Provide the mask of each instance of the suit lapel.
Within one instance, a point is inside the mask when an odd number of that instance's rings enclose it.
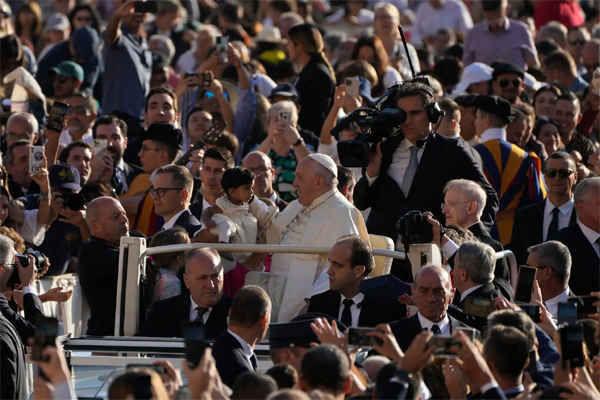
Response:
[[[434,160],[435,160],[438,152],[438,144],[435,138],[435,133],[431,133],[427,139],[425,148],[417,169],[413,180],[410,188],[408,197],[410,197],[414,187],[422,179]]]
[[[572,209],[571,217],[569,223],[569,227],[577,222],[577,215],[576,208],[577,207],[573,206],[573,211]]]
[[[532,222],[531,226],[540,227],[540,228],[535,230],[535,243],[542,243],[543,241],[544,212],[546,204],[547,199],[544,199],[544,201],[540,202],[538,206],[531,214]]]

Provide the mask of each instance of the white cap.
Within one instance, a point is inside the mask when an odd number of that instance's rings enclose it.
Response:
[[[68,18],[63,14],[59,13],[55,13],[50,16],[47,20],[43,32],[46,32],[55,30],[64,31],[71,27]]]
[[[525,71],[524,79],[526,86],[527,86],[537,91],[542,85],[541,83],[537,81],[535,77],[534,77],[530,74],[526,72]]]
[[[316,154],[311,154],[306,158],[310,158],[323,166],[332,173],[337,178],[338,174],[337,173],[337,166],[331,157],[328,155],[318,153]]]
[[[478,83],[484,81],[488,81],[492,80],[492,75],[493,69],[487,65],[483,63],[476,62],[471,64],[464,68],[460,82],[456,85],[453,91],[453,94],[465,93],[468,88],[471,84]]]

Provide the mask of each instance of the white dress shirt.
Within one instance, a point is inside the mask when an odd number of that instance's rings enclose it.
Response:
[[[252,365],[251,357],[255,354],[254,353],[252,347],[242,338],[238,335],[229,329],[228,328],[228,333],[232,335],[241,345],[243,349],[245,355],[248,361],[249,365],[253,366]]]
[[[507,134],[505,129],[501,128],[490,128],[483,133],[481,137],[481,143],[484,143],[488,141],[496,139],[506,141]]]
[[[392,162],[387,171],[387,174],[391,176],[396,182],[399,188],[401,188],[405,173],[410,163],[411,152],[410,148],[414,146],[408,139],[403,139],[399,146],[398,146],[394,152]],[[417,151],[417,158],[420,163],[424,151],[425,145]],[[370,187],[378,176],[371,178],[368,174],[364,174]]]
[[[450,327],[449,318],[447,313],[441,321],[437,323],[432,322],[424,317],[418,312],[417,314],[421,328],[426,329],[430,332],[433,325],[437,325],[439,327],[441,334],[445,335],[450,334]]]
[[[74,140],[68,129],[65,129],[67,130],[63,131],[60,137],[59,142],[61,144],[68,145],[74,141]],[[90,128],[82,137],[81,141],[88,144],[93,147],[93,136],[92,131]]]
[[[571,296],[572,292],[568,286],[567,289],[557,296],[551,299],[547,300],[543,302],[547,309],[552,315],[555,320],[557,320],[558,314],[558,303],[567,302],[567,299]]]
[[[190,314],[189,312],[190,317],[189,321],[194,321],[196,318],[198,314],[198,310],[196,310],[197,306],[190,294],[190,302],[191,300],[190,307]],[[213,308],[209,308],[207,312],[205,312],[202,318],[204,324],[206,324],[209,317],[211,313]]]
[[[600,238],[600,233],[597,232],[589,228],[583,224],[578,220],[577,222],[584,235],[588,240],[594,249],[596,253],[596,254],[600,256],[600,250],[599,246],[597,242],[598,238]]]
[[[360,293],[351,299],[355,302],[353,303],[350,308],[352,318],[351,319],[351,327],[356,327],[360,325],[358,323],[361,310],[358,306],[362,303],[365,297],[363,293]],[[345,296],[341,295],[341,299],[338,316],[338,320],[341,321],[344,308],[345,308],[343,301],[347,299]]]
[[[572,214],[574,206],[574,201],[572,197],[568,202],[559,207],[558,222],[558,230],[568,227]],[[556,206],[547,197],[545,204],[543,224],[543,241],[548,240],[547,235],[551,222],[553,218],[553,211]]]
[[[451,0],[447,0],[438,8],[434,8],[427,2],[422,2],[418,8],[415,17],[415,22],[412,30],[411,41],[415,45],[425,38],[434,36],[439,29],[446,27],[463,32],[465,35],[473,26],[473,22],[469,11],[462,1]]]
[[[461,302],[471,293],[479,288],[485,286],[483,285],[476,285],[464,291],[464,293],[461,293],[461,297],[460,300]]]
[[[182,214],[188,209],[183,209],[185,210],[182,210],[176,214],[170,219],[163,224],[162,230],[170,229],[174,227],[175,223],[181,214]]]

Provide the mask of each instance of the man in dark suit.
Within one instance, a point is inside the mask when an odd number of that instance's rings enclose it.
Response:
[[[28,369],[23,348],[23,344],[13,325],[2,315],[0,315],[0,347],[2,350],[2,356],[0,362],[0,375],[2,382],[0,389],[0,398],[5,399],[23,399],[28,397],[27,377]]]
[[[402,350],[406,351],[414,338],[423,330],[431,331],[435,334],[449,335],[453,333],[457,327],[464,327],[468,326],[447,314],[447,309],[454,295],[454,291],[449,274],[444,268],[437,266],[425,266],[416,274],[412,293],[418,310],[417,314],[391,323],[390,328]]]
[[[444,216],[439,206],[443,201],[443,189],[450,180],[462,178],[479,182],[485,190],[487,195],[486,207],[483,213],[483,222],[491,226],[498,206],[498,196],[469,152],[455,139],[446,138],[432,131],[432,123],[437,123],[442,114],[436,104],[430,88],[420,83],[409,83],[402,86],[398,93],[398,107],[406,112],[407,118],[401,126],[404,135],[383,144],[377,144],[376,151],[370,153],[370,161],[360,180],[355,187],[354,200],[356,207],[361,210],[372,207],[367,223],[367,227],[370,233],[387,236],[396,242],[398,235],[396,228],[396,221],[409,210],[432,211],[438,220],[444,222]],[[412,275],[407,267],[400,271],[393,271],[403,279],[412,281]]]
[[[349,235],[338,240],[331,250],[328,257],[330,265],[328,271],[330,290],[313,296],[310,300],[308,312],[315,312],[325,314],[339,320],[348,327],[374,327],[379,324],[386,323],[399,319],[406,315],[405,306],[399,303],[395,306],[382,306],[359,291],[360,283],[367,277],[374,267],[374,262],[372,250],[365,239],[357,235]]]
[[[572,291],[578,295],[586,295],[593,291],[600,291],[600,260],[599,256],[600,250],[600,177],[593,177],[581,181],[575,190],[574,199],[577,212],[577,223],[563,229],[550,239],[562,242],[568,247],[572,258],[571,274],[569,284]]]
[[[123,162],[123,155],[127,147],[127,125],[123,120],[111,115],[107,115],[101,117],[96,120],[92,129],[93,139],[103,139],[107,141],[107,151],[112,157],[114,166],[113,175],[110,181],[111,186],[119,196],[127,192],[134,179],[139,175],[144,173],[143,169],[136,165]]]
[[[511,243],[507,246],[515,255],[518,265],[523,265],[528,257],[528,248],[546,241],[562,229],[572,225],[576,222],[577,218],[572,190],[577,181],[577,164],[570,154],[563,152],[557,152],[550,155],[546,162],[546,168],[544,172],[548,189],[548,195],[546,199],[538,203],[523,208],[516,211],[512,233]]]
[[[15,256],[14,242],[5,236],[0,234],[0,279],[4,286],[16,267],[22,285],[25,319],[11,308],[7,298],[2,294],[0,294],[0,314],[10,322],[16,330],[23,343],[27,343],[29,338],[34,335],[36,318],[43,315],[42,303],[38,297],[34,284],[36,273],[35,263],[32,255],[27,255],[30,264],[25,268],[22,267],[19,260]]]
[[[178,296],[155,302],[147,316],[143,326],[139,332],[139,336],[158,337],[182,337],[182,324],[186,322],[197,321],[204,324],[206,338],[217,338],[227,330],[227,319],[232,300],[223,293],[223,268],[220,257],[214,249],[208,248],[199,248],[191,251],[186,254],[184,281],[190,293],[185,293]]]
[[[237,377],[247,371],[258,371],[257,359],[254,350],[255,345],[264,339],[269,328],[271,308],[271,302],[268,294],[258,286],[245,286],[235,294],[230,311],[229,329],[217,338],[212,347],[212,354],[215,360],[217,370],[224,384],[231,387]]]
[[[281,212],[288,204],[280,198],[273,188],[273,182],[275,178],[275,172],[270,159],[267,155],[259,151],[254,151],[247,154],[242,161],[242,166],[252,171],[255,175],[253,190],[256,196],[260,198],[267,198],[274,202]]]

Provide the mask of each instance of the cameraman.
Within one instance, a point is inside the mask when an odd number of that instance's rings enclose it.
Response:
[[[410,82],[399,87],[397,94],[397,106],[406,112],[406,120],[401,125],[404,136],[393,151],[382,152],[381,143],[377,144],[376,151],[370,153],[370,161],[360,180],[355,187],[354,200],[356,207],[361,210],[372,207],[367,223],[369,233],[388,236],[396,242],[398,247],[402,249],[395,225],[397,220],[410,210],[436,210],[435,215],[438,220],[445,221],[440,205],[444,200],[443,188],[451,180],[460,178],[472,180],[481,184],[488,196],[482,219],[489,227],[493,223],[498,204],[498,196],[485,177],[470,153],[454,138],[447,138],[432,131],[432,124],[437,124],[443,115],[435,104],[435,99],[431,88],[419,82]],[[397,271],[392,272],[402,279],[412,281],[411,270],[407,267],[403,272]]]
[[[16,252],[14,248],[14,242],[6,236],[0,234],[0,279],[1,287],[5,287],[15,268],[16,268],[20,280],[22,285],[25,318],[11,309],[7,299],[3,294],[0,294],[0,313],[14,326],[20,337],[23,343],[27,343],[28,338],[32,336],[35,332],[35,328],[33,324],[38,316],[43,315],[42,303],[38,297],[34,284],[37,270],[35,266],[35,261],[32,255],[26,255],[29,262],[27,267],[24,268],[16,256]]]

